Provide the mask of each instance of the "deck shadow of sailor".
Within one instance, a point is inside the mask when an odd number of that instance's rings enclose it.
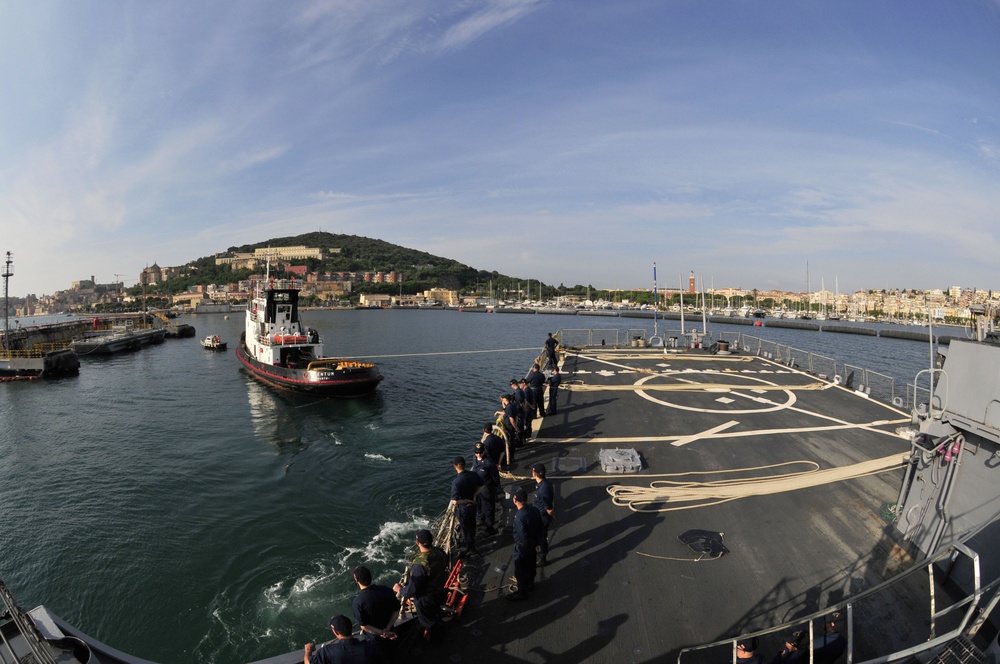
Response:
[[[562,661],[567,662],[584,662],[595,653],[599,652],[615,639],[619,627],[629,619],[626,614],[620,613],[597,622],[597,633],[586,638],[568,650],[558,654],[541,646],[532,647],[528,652],[540,655],[543,661],[548,662]]]
[[[578,419],[574,418],[571,422],[562,422],[560,429],[560,435],[569,438],[584,436],[590,437],[600,430],[598,426],[604,419],[603,415],[596,414],[583,416]],[[600,409],[613,401],[613,399],[607,399],[596,401],[590,401],[576,405],[566,404],[560,407],[559,416],[564,416],[570,412],[592,407]]]
[[[505,641],[522,638],[536,631],[540,615],[560,616],[571,615],[583,599],[595,593],[603,577],[643,543],[663,519],[660,515],[630,513],[610,523],[603,523],[583,533],[564,539],[552,535],[553,561],[566,563],[541,567],[531,600],[511,607],[500,622]],[[576,514],[587,512],[608,499],[605,489],[599,485],[580,489],[562,498],[558,512],[564,520],[574,519]],[[604,647],[610,643],[618,629],[628,621],[627,613],[605,618],[600,624],[603,631],[584,640],[588,645],[590,658],[598,657],[596,649]],[[545,652],[546,662],[578,662],[589,658],[579,656],[578,645],[565,653]]]
[[[634,550],[633,542],[637,544],[645,540],[655,526],[664,520],[662,515],[628,512],[627,516],[613,521],[600,523],[590,530],[558,541],[559,558],[571,558],[575,556],[592,556],[599,549],[599,545],[615,541],[630,545],[625,550]],[[609,502],[607,491],[603,486],[591,486],[581,488],[562,498],[559,511],[564,521],[576,519]],[[614,540],[612,539],[632,528],[638,528],[637,533],[630,533],[626,539]]]

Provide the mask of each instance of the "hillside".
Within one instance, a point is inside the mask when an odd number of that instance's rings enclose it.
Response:
[[[403,273],[405,285],[415,282],[430,284],[426,288],[437,286],[458,290],[470,285],[474,288],[477,278],[503,278],[500,274],[482,272],[454,260],[407,248],[381,240],[352,235],[345,235],[322,232],[314,232],[291,237],[275,238],[259,243],[229,248],[230,252],[248,253],[258,248],[304,245],[323,249],[325,258],[321,261],[305,261],[313,269],[319,271],[397,271]],[[340,253],[329,253],[333,249],[340,249]]]
[[[333,272],[394,271],[403,273],[403,284],[382,284],[355,282],[354,293],[379,293],[394,294],[401,291],[410,294],[437,287],[460,291],[465,294],[488,293],[491,283],[496,293],[518,290],[520,284],[527,285],[528,279],[473,268],[454,260],[407,248],[381,240],[352,235],[313,232],[295,236],[272,238],[261,242],[230,247],[226,253],[251,253],[257,248],[292,246],[318,247],[324,250],[324,260],[309,259],[295,262],[307,265],[313,272]],[[215,265],[215,255],[198,258],[188,263],[187,274],[156,285],[150,291],[154,293],[174,294],[189,290],[195,285],[222,284],[246,279],[251,273],[247,270],[233,270],[228,266]],[[557,289],[542,284],[542,292],[547,298],[557,294]],[[538,282],[532,278],[532,294],[538,293]],[[331,253],[332,249],[340,249],[339,253]]]

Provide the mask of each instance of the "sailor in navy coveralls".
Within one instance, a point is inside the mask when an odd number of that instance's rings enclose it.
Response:
[[[466,460],[460,456],[454,459],[453,466],[457,474],[451,485],[451,502],[455,508],[462,535],[463,544],[467,553],[475,553],[476,508],[475,497],[483,485],[482,479],[475,473],[466,469]]]
[[[520,486],[514,493],[513,498],[514,504],[517,509],[514,519],[513,533],[515,546],[513,558],[514,574],[518,587],[516,591],[508,595],[507,599],[513,601],[527,599],[527,592],[533,589],[536,572],[536,548],[543,529],[541,518],[537,510],[527,505],[527,492]]]

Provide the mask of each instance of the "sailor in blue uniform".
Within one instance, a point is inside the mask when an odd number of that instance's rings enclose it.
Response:
[[[533,590],[536,573],[536,548],[543,529],[541,518],[536,510],[527,505],[527,493],[523,487],[519,487],[513,494],[513,501],[517,511],[514,517],[513,535],[515,544],[513,557],[514,575],[518,586],[516,591],[507,596],[508,600],[514,601],[527,599],[529,591]]]
[[[526,378],[527,383],[531,390],[535,405],[537,418],[544,415],[544,405],[543,401],[546,379],[544,374],[540,369],[539,363],[535,362],[532,367]]]
[[[507,465],[513,464],[513,450],[517,445],[517,407],[514,401],[513,395],[505,394],[500,397],[501,400],[502,410],[495,412],[500,415],[506,441],[505,461]]]
[[[478,475],[482,481],[484,487],[476,496],[476,521],[484,524],[486,528],[486,533],[491,536],[496,534],[495,523],[495,507],[500,485],[499,471],[493,460],[489,455],[483,443],[476,443],[475,448],[475,460],[472,466],[472,471]]]
[[[751,638],[742,640],[737,643],[737,659],[739,664],[764,664],[764,658],[763,654],[757,652],[758,644],[758,640],[755,636]]]
[[[553,520],[553,516],[555,497],[554,489],[550,481],[546,480],[546,466],[541,463],[537,463],[532,466],[532,477],[536,482],[533,506],[539,513],[543,528],[538,543],[538,566],[544,566],[547,562],[546,558],[548,553],[548,529]]]
[[[365,566],[357,566],[353,572],[353,577],[360,590],[353,601],[352,606],[356,623],[359,627],[362,637],[379,643],[380,647],[396,637],[392,629],[398,616],[400,603],[392,589],[373,583],[371,571]]]
[[[395,584],[393,590],[403,598],[412,600],[416,610],[417,620],[424,629],[426,638],[432,642],[439,642],[443,637],[443,623],[441,617],[441,607],[445,593],[444,588],[447,578],[448,570],[447,566],[448,558],[442,549],[433,545],[433,537],[429,530],[421,529],[416,532],[416,540],[419,552],[412,561],[405,585]]]
[[[304,664],[378,664],[384,661],[380,652],[375,644],[370,641],[355,639],[352,635],[353,626],[349,618],[343,615],[337,615],[330,619],[330,627],[336,639],[315,650],[315,644],[311,643],[305,644],[303,660]]]
[[[476,474],[466,468],[466,462],[464,457],[458,456],[453,461],[453,466],[457,475],[454,479],[451,486],[451,502],[455,509],[462,535],[463,545],[467,553],[476,553],[475,539],[476,521],[476,508],[475,497],[483,485],[482,479]]]
[[[834,613],[826,618],[824,626],[824,633],[815,638],[813,646],[813,664],[831,664],[841,657],[847,646],[847,639],[839,630],[839,625],[841,618],[839,613]]]
[[[498,467],[504,466],[506,462],[505,455],[505,444],[502,438],[494,433],[493,425],[486,422],[483,426],[483,433],[480,441],[485,447],[487,455],[492,458]]]
[[[547,367],[550,366],[554,368],[558,366],[558,361],[556,353],[556,349],[559,344],[557,339],[554,338],[552,333],[548,333],[548,336],[544,343],[544,345],[547,357]]]
[[[510,384],[515,406],[515,412],[517,443],[518,448],[523,443],[525,436],[525,420],[526,414],[524,401],[525,401],[524,391],[520,388],[517,380],[511,379]]]
[[[523,378],[519,381],[520,389],[524,396],[522,406],[524,413],[524,437],[526,441],[532,437],[532,423],[536,413],[536,406],[534,398],[534,394],[528,384],[527,379]]]
[[[557,366],[552,370],[552,374],[547,381],[549,388],[547,415],[554,415],[557,411],[557,399],[558,389],[561,382],[561,375]]]
[[[787,636],[785,642],[785,648],[780,652],[771,660],[771,664],[788,664],[808,662],[810,658],[809,647],[809,634],[803,630],[792,632]]]

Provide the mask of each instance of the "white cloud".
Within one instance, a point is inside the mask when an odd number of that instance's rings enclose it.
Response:
[[[539,9],[543,4],[541,0],[486,0],[478,6],[445,30],[438,44],[442,50],[451,50],[461,48],[485,34],[523,18],[526,15]]]

